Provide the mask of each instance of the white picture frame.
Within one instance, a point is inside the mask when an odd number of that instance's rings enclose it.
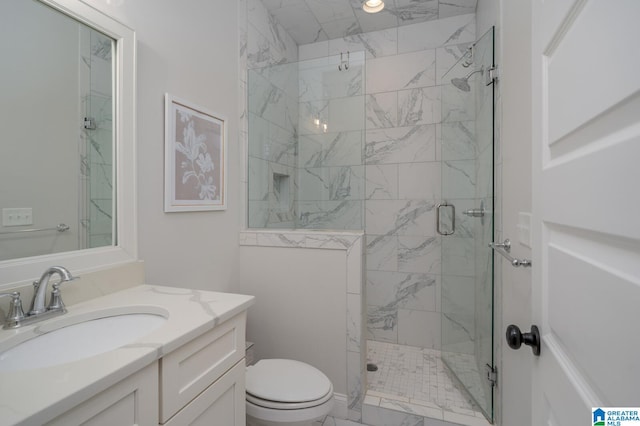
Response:
[[[165,98],[165,173],[164,212],[185,212],[226,210],[227,170],[227,133],[225,117],[166,93]]]

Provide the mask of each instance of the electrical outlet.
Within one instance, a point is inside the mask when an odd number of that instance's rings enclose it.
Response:
[[[6,227],[14,226],[18,226],[33,225],[32,208],[2,208],[2,225]]]

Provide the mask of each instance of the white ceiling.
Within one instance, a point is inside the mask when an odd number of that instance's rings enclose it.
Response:
[[[375,14],[366,13],[362,9],[362,0],[262,0],[263,4],[276,19],[291,35],[298,45],[339,38],[360,33],[374,31],[475,12],[477,0],[385,0],[385,7],[383,11]]]

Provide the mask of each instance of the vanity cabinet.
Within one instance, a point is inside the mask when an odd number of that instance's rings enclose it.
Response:
[[[80,404],[46,424],[48,426],[66,426],[73,425],[100,426],[158,426],[158,363],[157,361]]]
[[[246,312],[242,312],[169,353],[157,361],[75,407],[47,424],[49,426],[89,425],[94,426],[159,426],[212,425],[245,426],[245,340]]]

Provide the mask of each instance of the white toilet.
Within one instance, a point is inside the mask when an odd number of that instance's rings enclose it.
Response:
[[[319,370],[307,364],[298,361],[283,359],[264,359],[259,361],[254,365],[247,367],[246,376],[246,402],[247,426],[306,426],[311,425],[313,421],[321,419],[331,412],[333,405],[333,386],[329,379]]]

